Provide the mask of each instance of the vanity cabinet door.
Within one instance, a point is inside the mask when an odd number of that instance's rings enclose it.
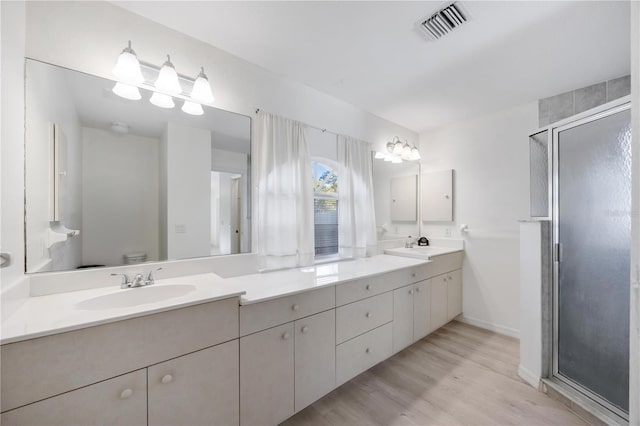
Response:
[[[416,341],[421,339],[429,334],[431,330],[431,280],[425,280],[415,283],[413,305],[413,339]]]
[[[430,317],[431,321],[431,330],[435,330],[446,324],[448,320],[447,316],[448,306],[448,282],[447,273],[433,278],[431,288],[431,313]]]
[[[165,425],[239,425],[239,344],[237,339],[226,343],[202,350],[152,366],[148,368],[148,413],[150,426]]]
[[[458,269],[447,274],[448,288],[448,305],[447,314],[448,320],[451,320],[462,313],[462,270]]]
[[[314,315],[295,322],[295,412],[299,411],[331,391],[335,385],[335,348],[336,344],[335,333],[335,309],[326,312]]]
[[[147,424],[147,405],[146,370],[142,369],[131,373],[120,376],[50,398],[6,412],[2,414],[0,423],[5,426],[14,425],[88,425],[138,425],[142,426]]]
[[[294,414],[294,322],[285,324],[240,338],[240,425],[275,425]]]
[[[414,333],[414,285],[410,285],[394,290],[393,295],[393,352],[396,353],[413,343]]]

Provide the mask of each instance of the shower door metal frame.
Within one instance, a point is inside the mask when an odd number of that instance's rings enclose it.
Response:
[[[552,270],[553,274],[552,281],[552,351],[552,358],[550,375],[573,388],[616,415],[628,421],[628,414],[582,385],[559,373],[558,364],[558,329],[559,265],[562,254],[559,239],[559,209],[558,184],[559,150],[558,137],[560,132],[573,128],[631,109],[631,101],[626,97],[616,102],[604,105],[605,109],[585,117],[577,116],[564,120],[556,126],[550,126],[552,131],[552,222],[552,245],[551,249],[553,265]]]

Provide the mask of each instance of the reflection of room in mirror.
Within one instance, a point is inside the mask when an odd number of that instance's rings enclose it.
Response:
[[[112,81],[27,59],[25,152],[26,156],[26,238],[27,272],[40,272],[207,256],[214,254],[230,254],[250,251],[250,118],[209,107],[204,108],[205,114],[198,117],[186,115],[177,109],[167,110],[156,108],[148,102],[152,92],[142,89],[142,100],[136,101],[123,99],[111,93]],[[67,228],[81,230],[80,234],[46,248],[46,238],[53,215],[53,155],[51,130],[53,122],[64,136],[66,148],[58,162],[65,165],[65,179],[59,179],[59,222]]]
[[[374,200],[377,234],[379,240],[413,237],[418,237],[419,227],[417,211],[417,179],[420,167],[418,162],[407,161],[400,163],[392,163],[377,159],[373,159]]]

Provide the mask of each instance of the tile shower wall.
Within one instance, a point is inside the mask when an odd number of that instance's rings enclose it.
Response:
[[[619,98],[630,94],[630,75],[625,76],[592,85],[550,97],[538,100],[539,120],[539,126],[543,127],[547,125]]]

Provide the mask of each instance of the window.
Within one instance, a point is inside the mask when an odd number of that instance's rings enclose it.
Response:
[[[316,161],[312,161],[312,173],[314,193],[314,229],[315,251],[315,256],[323,256],[338,254],[338,178],[333,168],[326,164]]]

